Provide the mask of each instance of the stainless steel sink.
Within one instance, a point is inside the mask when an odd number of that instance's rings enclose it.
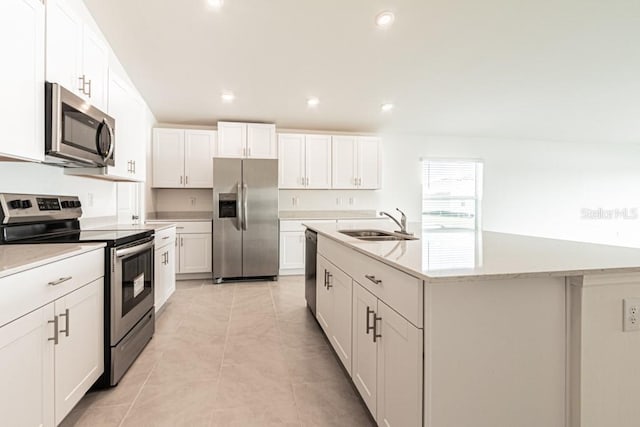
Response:
[[[339,230],[340,233],[362,240],[367,241],[386,241],[409,240],[417,240],[417,238],[410,235],[408,235],[397,233],[379,230],[367,230],[364,229],[360,230]]]

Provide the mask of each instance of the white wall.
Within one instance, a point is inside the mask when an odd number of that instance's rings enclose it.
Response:
[[[482,138],[442,137],[409,135],[385,135],[383,141],[383,188],[380,200],[381,208],[403,207],[411,220],[419,220],[421,208],[421,181],[420,158],[470,158],[484,160],[484,175],[482,221],[483,229],[583,241],[640,246],[640,219],[628,220],[587,220],[581,218],[583,208],[597,209],[640,208],[640,145],[626,144],[585,144],[542,141],[503,140]]]
[[[116,215],[116,183],[95,179],[65,175],[62,167],[52,166],[33,163],[23,163],[1,162],[0,167],[0,192],[70,195],[78,195],[83,205],[83,218],[92,218]]]

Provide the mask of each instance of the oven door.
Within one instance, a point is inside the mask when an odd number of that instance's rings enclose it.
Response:
[[[129,245],[111,248],[111,259],[112,265],[110,289],[111,298],[110,317],[110,338],[112,346],[116,345],[143,317],[154,305],[154,246],[153,237]]]

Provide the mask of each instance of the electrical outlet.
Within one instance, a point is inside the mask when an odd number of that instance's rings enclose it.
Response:
[[[190,205],[193,206],[191,207],[196,206],[197,198],[195,197],[190,197],[189,199],[190,201]]]
[[[94,194],[92,193],[88,193],[87,196],[87,203],[88,207],[92,207],[94,203]]]
[[[338,206],[342,204],[342,199],[339,197],[337,197],[336,200],[336,205],[338,205]]]
[[[632,331],[640,331],[640,298],[625,298],[623,301],[623,313],[624,317],[623,322],[623,331],[627,332]]]
[[[355,199],[354,197],[350,197],[349,200],[349,205],[354,205],[355,203]]]
[[[296,207],[297,205],[298,207],[298,197],[294,197],[296,196],[292,197],[292,206]]]

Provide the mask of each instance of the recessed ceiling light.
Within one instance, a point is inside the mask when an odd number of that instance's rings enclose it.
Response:
[[[223,102],[228,103],[230,103],[234,101],[235,97],[235,95],[231,92],[223,92],[221,96]]]
[[[315,107],[319,105],[320,100],[316,97],[310,97],[307,99],[307,103],[308,107]]]
[[[219,9],[223,6],[224,2],[224,0],[207,0],[208,5],[215,9]]]
[[[386,104],[382,104],[381,107],[382,112],[389,112],[393,110],[394,106],[393,104],[389,103],[384,103]]]
[[[390,11],[381,11],[376,17],[375,21],[377,26],[381,28],[387,28],[391,26],[394,21],[395,17],[393,13]]]

